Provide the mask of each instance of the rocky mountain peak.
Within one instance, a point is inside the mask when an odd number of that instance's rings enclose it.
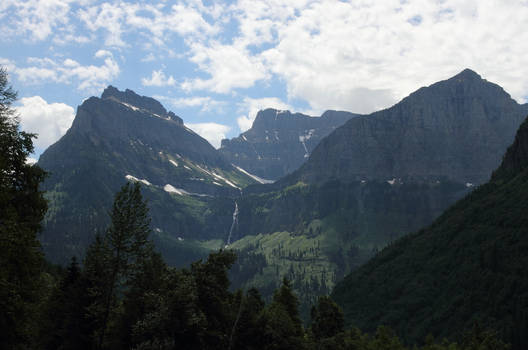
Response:
[[[482,80],[482,78],[479,74],[472,70],[468,68],[465,69],[450,79],[456,80],[459,79],[478,79]]]
[[[150,97],[145,96],[141,96],[129,89],[124,90],[126,91],[121,91],[111,85],[106,88],[101,96],[101,99],[113,99],[125,104],[152,112],[154,114],[164,117],[170,117],[175,121],[183,123],[181,119],[171,112],[167,112],[160,102]]]

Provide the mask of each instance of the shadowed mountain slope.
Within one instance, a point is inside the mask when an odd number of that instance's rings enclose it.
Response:
[[[410,342],[422,341],[429,332],[436,337],[454,337],[461,331],[477,322],[484,327],[492,327],[499,331],[505,341],[512,343],[514,349],[524,349],[528,341],[528,278],[526,271],[528,258],[528,120],[522,124],[512,145],[506,153],[501,164],[488,183],[481,186],[451,207],[429,227],[404,237],[386,248],[366,264],[352,273],[336,286],[333,296],[344,310],[347,322],[366,330],[373,330],[379,324],[389,325]]]

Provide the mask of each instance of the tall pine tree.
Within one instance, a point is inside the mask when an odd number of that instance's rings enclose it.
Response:
[[[12,105],[16,98],[16,92],[9,86],[7,71],[0,67],[0,248],[0,330],[0,349],[11,349],[28,347],[36,331],[36,309],[39,301],[41,282],[40,278],[43,267],[41,248],[36,236],[47,207],[43,194],[39,189],[39,185],[45,176],[45,172],[37,166],[27,164],[27,158],[33,151],[32,139],[34,135],[19,130],[19,120]]]
[[[90,291],[93,301],[89,308],[89,313],[97,325],[94,339],[97,349],[105,348],[105,340],[109,327],[110,321],[117,319],[118,296],[123,294],[130,290],[134,283],[143,279],[139,276],[145,272],[145,267],[153,256],[153,243],[148,239],[150,232],[150,219],[147,206],[141,195],[139,183],[132,185],[128,182],[116,195],[110,215],[111,219],[111,224],[103,237],[98,237],[87,253],[85,264],[85,270],[89,280],[93,281]]]

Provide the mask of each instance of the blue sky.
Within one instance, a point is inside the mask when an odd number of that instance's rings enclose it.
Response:
[[[448,78],[466,68],[471,68],[488,80],[498,83],[520,103],[525,103],[528,96],[528,30],[528,0],[439,0],[329,1],[289,0],[190,1],[2,0],[0,4],[0,65],[7,67],[12,85],[19,91],[18,107],[23,129],[38,133],[36,158],[48,146],[59,139],[70,126],[77,106],[87,97],[100,95],[105,87],[111,84],[122,90],[129,88],[140,94],[154,97],[182,118],[185,123],[218,147],[221,138],[235,136],[249,128],[258,110],[269,107],[292,110],[316,116],[329,108],[367,113],[390,106],[420,87]]]

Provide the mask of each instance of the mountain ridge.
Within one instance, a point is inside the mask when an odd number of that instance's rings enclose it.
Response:
[[[299,181],[314,183],[332,179],[353,180],[364,180],[373,179],[386,180],[411,176],[417,179],[433,179],[437,177],[446,177],[460,182],[478,184],[488,179],[493,169],[499,162],[528,109],[527,105],[519,105],[499,86],[483,79],[476,73],[467,69],[452,77],[417,90],[392,107],[350,120],[323,140],[314,150],[310,159],[285,181],[290,184]]]

